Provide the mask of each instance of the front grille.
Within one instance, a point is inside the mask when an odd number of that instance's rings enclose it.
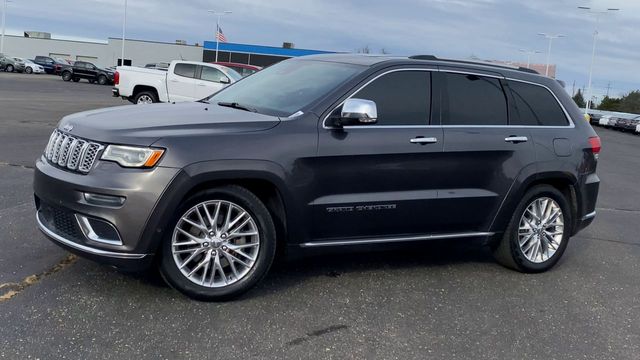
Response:
[[[58,166],[82,173],[88,173],[91,169],[96,159],[98,154],[104,147],[100,144],[81,139],[62,132],[56,129],[52,134],[46,147],[44,155],[50,162]]]

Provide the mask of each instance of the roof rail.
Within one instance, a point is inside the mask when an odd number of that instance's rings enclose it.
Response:
[[[422,60],[435,60],[445,62],[451,62],[467,64],[471,64],[487,66],[499,68],[504,68],[509,69],[535,74],[539,74],[536,70],[524,67],[520,67],[512,66],[504,64],[500,64],[483,61],[464,60],[448,59],[439,58],[433,55],[414,55],[409,57],[409,59]]]

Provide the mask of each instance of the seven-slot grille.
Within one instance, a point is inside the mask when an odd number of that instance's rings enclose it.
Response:
[[[78,138],[64,133],[56,129],[51,136],[45,151],[45,157],[52,163],[65,168],[87,174],[92,167],[98,154],[103,147],[102,145]]]

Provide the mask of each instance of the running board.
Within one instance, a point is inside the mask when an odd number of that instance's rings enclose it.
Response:
[[[494,232],[468,232],[466,233],[458,233],[444,234],[426,235],[399,237],[377,238],[346,240],[325,241],[309,242],[300,244],[300,247],[307,248],[319,247],[340,246],[362,245],[407,242],[456,238],[479,237],[491,236],[495,234]]]

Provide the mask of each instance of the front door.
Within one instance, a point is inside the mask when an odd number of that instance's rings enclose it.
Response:
[[[433,228],[432,217],[439,210],[433,206],[437,199],[438,187],[442,185],[443,180],[439,175],[440,168],[445,165],[442,161],[443,136],[441,127],[430,127],[431,108],[431,72],[427,68],[420,70],[395,69],[381,74],[349,97],[375,101],[379,119],[375,125],[360,125],[332,128],[330,123],[321,123],[319,130],[319,146],[315,174],[315,189],[314,198],[309,204],[314,217],[311,237],[315,240],[332,241],[347,238],[373,239],[394,236],[406,237],[430,234]],[[341,106],[334,113],[339,114]]]
[[[196,82],[195,93],[196,100],[202,99],[209,96],[223,88],[225,86],[224,81],[229,81],[228,77],[221,71],[213,67],[205,66],[201,66],[200,80]]]

